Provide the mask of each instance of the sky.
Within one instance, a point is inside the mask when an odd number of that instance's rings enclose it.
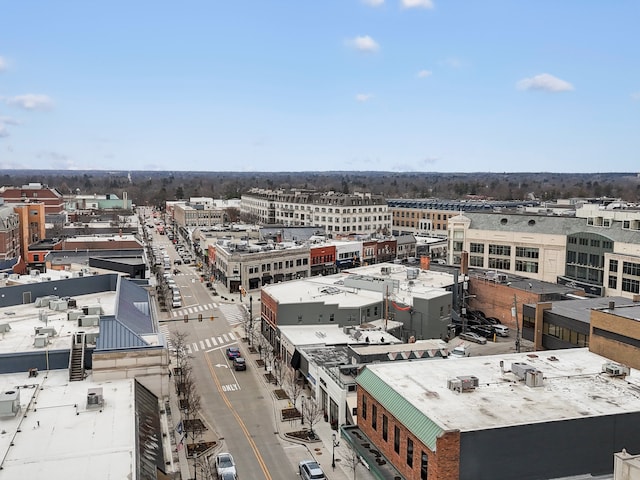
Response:
[[[640,2],[636,0],[603,1],[587,0],[353,0],[111,1],[32,0],[3,2],[0,17],[0,168],[270,172],[278,171],[509,172],[640,172]]]

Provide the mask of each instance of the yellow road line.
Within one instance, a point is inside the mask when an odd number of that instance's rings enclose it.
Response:
[[[212,364],[209,355],[205,355],[206,360],[212,377],[221,396],[226,405],[233,415],[238,423],[252,449],[261,469],[263,472],[266,480],[273,480],[262,457],[259,452],[259,451],[246,426],[223,390],[220,382],[215,372],[214,366]]]

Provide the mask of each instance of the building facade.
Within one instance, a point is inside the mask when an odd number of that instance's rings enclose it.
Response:
[[[355,192],[351,195],[335,192],[326,192],[322,193],[298,190],[275,190],[253,189],[241,197],[241,213],[259,222],[269,224],[281,224],[287,226],[310,226],[322,228],[328,235],[337,236],[389,234],[391,230],[391,218],[386,201],[382,196],[366,193]]]
[[[45,214],[53,214],[62,213],[65,208],[63,195],[54,188],[50,188],[45,185],[38,183],[30,183],[21,187],[6,186],[0,187],[0,197],[4,198],[6,203],[21,203],[34,201],[45,204]]]

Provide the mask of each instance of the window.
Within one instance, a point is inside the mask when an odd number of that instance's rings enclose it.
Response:
[[[533,258],[535,259],[539,258],[539,249],[537,248],[523,247],[516,247],[516,257]]]
[[[490,244],[489,247],[489,254],[492,255],[510,256],[511,254],[511,247],[507,245],[500,245]]]
[[[616,260],[611,259],[609,262],[609,271],[612,272],[617,272],[618,268],[618,261]]]
[[[421,465],[420,476],[420,480],[427,480],[428,478],[428,457],[426,453],[427,452],[422,451],[421,454]]]
[[[538,273],[538,269],[539,265],[538,262],[532,262],[520,260],[516,259],[515,266],[515,271],[534,273]]]
[[[387,416],[383,414],[382,419],[382,437],[385,442],[388,441],[388,418]]]
[[[413,442],[411,438],[407,438],[407,444],[406,461],[407,465],[411,468],[413,467]]]
[[[470,252],[473,253],[484,253],[484,244],[478,243],[471,243],[470,246]]]
[[[397,453],[401,452],[400,451],[400,430],[398,426],[394,426],[394,451]]]
[[[364,394],[362,397],[362,418],[366,420],[367,416],[367,398]]]
[[[627,262],[623,262],[623,274],[625,274],[633,276],[640,277],[640,264],[638,263]]]
[[[627,278],[623,278],[622,281],[622,291],[634,293],[640,293],[640,281],[638,280]]]
[[[608,287],[613,289],[617,289],[617,276],[609,276],[608,285]]]
[[[371,422],[373,430],[377,430],[377,405],[373,403],[372,408]]]
[[[478,267],[483,267],[484,265],[484,261],[483,257],[479,256],[470,256],[469,258],[470,264],[471,266]]]

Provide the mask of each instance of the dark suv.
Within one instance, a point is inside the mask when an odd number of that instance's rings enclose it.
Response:
[[[244,358],[242,357],[235,357],[233,361],[233,365],[235,370],[237,371],[242,370],[246,370],[246,362]]]

